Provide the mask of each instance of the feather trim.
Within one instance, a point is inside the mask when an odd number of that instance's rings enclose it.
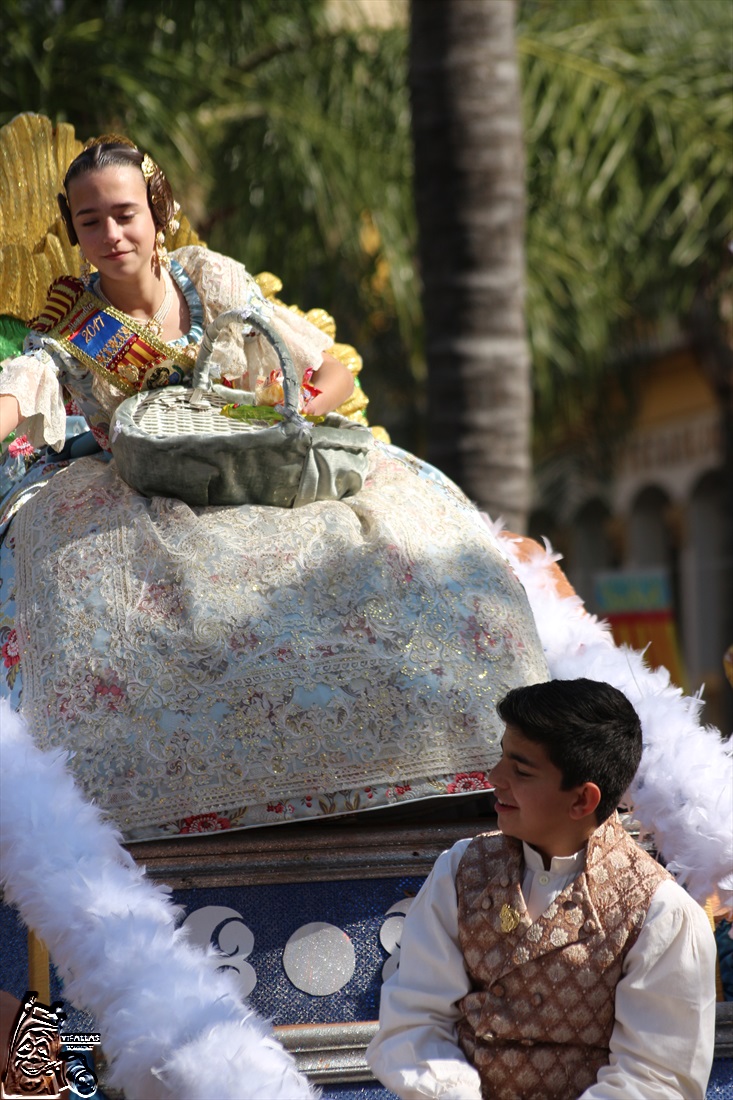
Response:
[[[245,1100],[314,1100],[317,1095],[296,1069],[292,1057],[276,1042],[268,1025],[244,1003],[226,973],[212,973],[203,952],[187,943],[185,935],[175,927],[180,910],[171,903],[167,888],[152,884],[120,843],[119,835],[96,807],[84,801],[65,767],[65,753],[41,751],[34,746],[19,715],[1,700],[2,764],[0,771],[0,853],[6,897],[46,943],[60,973],[68,999],[93,1013],[111,1071],[108,1084],[140,1100],[175,1097]]]

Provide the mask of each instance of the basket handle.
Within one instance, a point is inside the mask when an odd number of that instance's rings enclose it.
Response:
[[[197,358],[193,376],[193,389],[205,391],[211,389],[210,374],[211,354],[214,342],[223,328],[234,321],[241,322],[243,330],[254,329],[266,338],[274,348],[278,357],[283,377],[284,413],[287,419],[298,419],[299,387],[291,356],[284,342],[269,321],[245,308],[235,308],[223,312],[206,328]]]

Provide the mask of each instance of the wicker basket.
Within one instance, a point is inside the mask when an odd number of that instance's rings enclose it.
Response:
[[[289,508],[327,499],[340,499],[360,491],[366,473],[368,452],[374,440],[369,429],[330,412],[322,424],[312,425],[298,413],[299,386],[288,350],[268,321],[244,309],[224,312],[206,329],[194,372],[192,389],[180,386],[142,392],[124,401],[114,413],[110,429],[111,448],[120,474],[127,483],[146,496],[174,496],[192,505],[263,504]],[[255,332],[264,335],[276,349],[283,375],[284,419],[275,425],[265,420],[236,420],[221,414],[222,407],[231,403],[255,405],[252,392],[234,390],[210,382],[211,350],[219,332],[233,321],[241,322],[243,338]]]

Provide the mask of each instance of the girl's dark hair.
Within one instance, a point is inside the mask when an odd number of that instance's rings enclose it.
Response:
[[[58,204],[72,245],[78,245],[78,238],[73,226],[68,200],[69,184],[78,177],[108,167],[125,167],[134,166],[140,169],[145,155],[133,145],[116,141],[102,141],[85,149],[71,162],[63,182],[64,191],[57,196]],[[160,168],[154,163],[154,171],[146,182],[149,207],[157,230],[165,230],[175,213],[173,196],[170,185]]]
[[[594,782],[601,790],[601,799],[596,810],[597,821],[601,824],[615,810],[637,771],[642,753],[642,733],[639,717],[626,696],[619,690],[604,682],[581,678],[573,680],[556,680],[514,689],[497,704],[497,712],[504,722],[517,728],[524,737],[544,746],[550,760],[562,773],[562,788],[567,790],[587,782]]]

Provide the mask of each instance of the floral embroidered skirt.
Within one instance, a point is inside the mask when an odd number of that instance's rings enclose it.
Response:
[[[288,510],[257,506],[193,509],[173,498],[143,498],[119,479],[114,463],[93,456],[65,464],[38,462],[16,493],[0,556],[0,692],[22,710],[40,747],[72,750],[71,768],[87,796],[107,809],[128,841],[329,816],[485,788],[501,734],[495,703],[512,687],[549,678],[546,663],[525,594],[483,519],[457,487],[432,468],[394,447],[375,446],[365,487],[355,497]]]

